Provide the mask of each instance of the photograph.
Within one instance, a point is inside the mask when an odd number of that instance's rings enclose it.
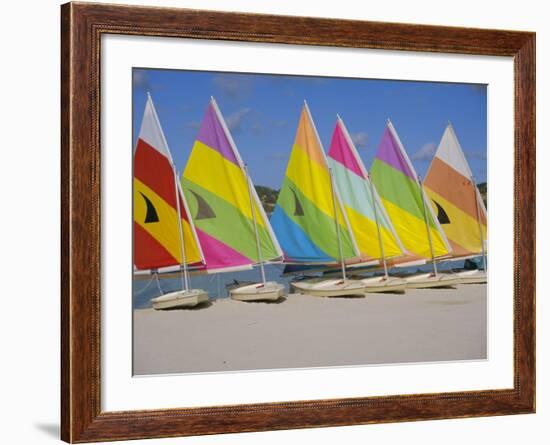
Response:
[[[132,67],[132,144],[127,147],[133,163],[132,224],[133,246],[127,257],[132,259],[132,367],[134,376],[298,369],[487,360],[488,215],[487,130],[487,84],[188,70],[147,67]]]

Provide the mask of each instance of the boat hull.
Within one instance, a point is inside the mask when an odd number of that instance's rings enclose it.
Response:
[[[266,282],[265,285],[261,283],[257,283],[249,284],[230,289],[230,295],[233,300],[244,301],[274,301],[284,296],[284,285],[274,282]]]
[[[192,289],[187,291],[184,290],[167,293],[151,300],[153,308],[156,310],[162,310],[179,308],[194,307],[201,303],[208,301],[208,293],[201,289]]]
[[[325,279],[312,279],[310,280],[304,280],[291,283],[292,287],[299,293],[313,296],[326,297],[334,297],[357,296],[364,295],[365,285],[359,280]]]
[[[361,279],[360,281],[366,286],[364,292],[367,293],[383,293],[387,292],[396,293],[404,293],[407,285],[407,283],[403,278],[395,277],[376,277]]]
[[[481,270],[469,270],[465,271],[457,272],[456,275],[459,276],[462,284],[482,284],[487,283],[487,275],[485,271]]]
[[[458,284],[461,284],[461,279],[456,274],[446,273],[438,273],[436,276],[431,273],[422,273],[409,276],[404,278],[406,282],[406,288],[432,288],[451,287]]]

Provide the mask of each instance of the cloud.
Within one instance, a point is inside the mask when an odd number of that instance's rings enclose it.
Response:
[[[193,130],[197,130],[200,128],[201,122],[197,121],[191,121],[186,123],[186,127],[191,129]]]
[[[257,120],[253,122],[250,127],[252,132],[257,135],[261,135],[262,134],[264,130],[264,126]]]
[[[412,160],[430,160],[435,154],[437,147],[436,143],[432,142],[428,142],[423,145],[418,151],[414,153],[411,157]]]
[[[219,74],[213,77],[214,86],[225,96],[232,99],[241,99],[245,97],[250,93],[252,86],[252,80],[250,77],[227,74]]]
[[[238,133],[242,128],[242,123],[245,117],[250,113],[251,109],[249,108],[241,108],[241,109],[227,116],[225,120],[228,128],[231,132]]]
[[[355,146],[359,148],[363,148],[367,146],[368,142],[368,136],[366,132],[359,132],[351,135],[351,138]]]
[[[137,69],[133,71],[133,77],[132,79],[133,83],[133,87],[137,89],[141,89],[147,91],[151,91],[153,88],[149,78],[148,71],[144,70]]]

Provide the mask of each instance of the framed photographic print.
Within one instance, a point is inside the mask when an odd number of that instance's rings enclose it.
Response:
[[[145,7],[71,3],[62,6],[62,395],[62,440],[83,442],[527,413],[535,411],[535,37],[533,33]]]

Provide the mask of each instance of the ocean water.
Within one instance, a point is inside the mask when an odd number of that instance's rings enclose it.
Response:
[[[234,283],[234,280],[241,281],[252,281],[256,282],[261,281],[260,270],[256,268],[255,269],[236,272],[230,272],[205,275],[190,276],[190,287],[203,289],[208,292],[210,300],[215,300],[221,298],[229,298],[229,293],[225,286]],[[161,294],[155,281],[148,278],[138,280],[134,279],[133,286],[133,307],[138,309],[142,308],[146,308],[151,306],[150,300]],[[266,265],[265,270],[267,281],[276,281],[284,284],[288,293],[290,280],[294,277],[281,277],[285,265]],[[181,289],[181,279],[179,278],[172,278],[160,279],[160,284],[164,293]]]
[[[235,281],[252,281],[257,282],[261,280],[259,268],[251,270],[204,275],[190,276],[190,287],[203,289],[208,292],[210,300],[214,300],[222,298],[229,298],[229,292],[226,287]],[[133,309],[139,309],[151,307],[150,300],[160,295],[160,291],[155,280],[147,278],[133,280]],[[276,281],[284,285],[287,293],[290,288],[290,282],[296,278],[295,276],[282,276],[284,264],[265,265],[266,279],[270,281]],[[389,269],[390,274],[395,273],[403,274],[421,272],[429,272],[433,269],[431,264],[426,265]],[[166,278],[160,279],[160,285],[164,293],[181,289],[181,278]],[[464,269],[464,260],[458,261],[448,261],[437,264],[438,270],[445,271]],[[383,273],[379,271],[361,274],[366,276]],[[308,275],[320,275],[314,272]],[[475,263],[480,264],[480,259]]]

